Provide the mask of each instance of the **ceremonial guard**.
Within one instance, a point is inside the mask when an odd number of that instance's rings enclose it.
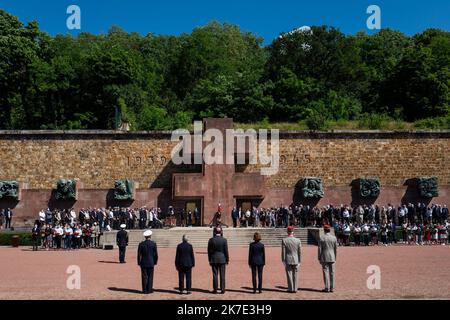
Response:
[[[126,248],[128,244],[128,232],[124,230],[126,229],[126,224],[121,224],[120,226],[121,230],[117,232],[116,239],[117,245],[119,249],[119,259],[120,263],[125,263],[125,258]]]
[[[288,287],[288,292],[293,293],[297,292],[298,288],[298,272],[299,266],[301,262],[301,240],[294,237],[294,227],[290,225],[287,229],[288,236],[282,240],[282,262],[284,263],[286,271]]]
[[[322,266],[325,288],[322,292],[333,292],[335,285],[334,278],[335,280],[335,265],[337,254],[337,240],[335,236],[330,234],[331,228],[329,225],[325,225],[324,230],[325,234],[321,236],[319,241],[318,248],[318,259]]]
[[[227,240],[223,236],[223,232],[221,227],[215,227],[213,233],[213,238],[210,239],[208,243],[208,258],[211,268],[212,266],[213,280],[213,293],[216,294],[218,293],[218,276],[220,273],[220,285],[221,293],[224,294],[225,292],[225,268],[229,261],[228,247]]]
[[[141,269],[142,287],[142,293],[147,294],[153,293],[153,282],[154,266],[157,265],[158,259],[157,247],[155,242],[151,240],[152,232],[151,230],[146,230],[143,234],[145,241],[141,242],[138,247],[137,262]]]

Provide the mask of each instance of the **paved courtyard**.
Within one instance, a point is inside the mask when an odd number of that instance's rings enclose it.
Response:
[[[197,299],[228,299],[237,300],[260,299],[450,299],[450,281],[449,277],[450,257],[450,246],[438,246],[428,247],[406,246],[355,248],[339,248],[337,268],[336,292],[332,294],[319,292],[322,288],[322,274],[317,258],[317,247],[310,246],[304,248],[300,274],[300,285],[301,291],[296,294],[285,293],[286,287],[285,273],[280,258],[280,248],[266,248],[267,263],[264,273],[264,293],[255,295],[250,293],[251,281],[250,271],[247,265],[247,248],[230,248],[231,261],[227,271],[227,293],[223,295],[211,295],[211,272],[207,261],[206,248],[195,249],[197,264],[193,272],[193,294],[189,296],[180,296],[175,289],[177,285],[177,276],[174,265],[175,249],[159,249],[160,260],[155,270],[154,295],[140,295],[140,271],[136,263],[136,248],[130,248],[127,253],[127,264],[117,264],[118,250],[106,251],[93,249],[67,252],[44,251],[34,252],[29,248],[0,248],[0,269],[2,273],[0,280],[0,300],[9,299]],[[69,265],[78,265],[81,271],[81,290],[68,290],[65,282],[69,276],[66,272]],[[381,270],[381,290],[371,290],[367,289],[367,280],[370,275],[366,272],[369,265],[378,265]]]

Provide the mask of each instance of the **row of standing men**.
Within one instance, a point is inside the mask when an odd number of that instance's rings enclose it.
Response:
[[[223,237],[223,229],[217,225],[213,230],[213,236],[208,243],[208,259],[212,272],[213,294],[226,292],[226,266],[230,263],[227,239]],[[281,247],[282,251],[281,258],[285,268],[287,278],[288,292],[293,293],[298,292],[298,275],[302,251],[301,240],[294,236],[294,227],[290,225],[287,229],[287,237],[283,238]],[[337,238],[330,233],[331,227],[327,224],[324,228],[324,234],[320,238],[318,245],[318,259],[322,267],[325,286],[322,292],[333,292],[335,288],[335,265],[337,254]],[[145,240],[138,245],[137,262],[141,269],[142,293],[148,294],[153,292],[153,283],[154,269],[158,262],[158,255],[157,244],[151,240],[152,230],[146,230],[143,234]],[[193,247],[188,241],[188,236],[184,235],[181,243],[177,246],[175,260],[175,264],[179,278],[179,294],[190,294],[192,289],[192,270],[195,266],[195,257]],[[265,255],[265,248],[260,235],[257,231],[254,235],[254,240],[249,247],[248,264],[251,269],[253,289],[253,293],[262,293],[263,271],[266,262]],[[126,248],[128,244],[128,234],[125,229],[127,225],[120,225],[121,229],[116,236],[116,241],[119,248],[119,263],[125,263]]]

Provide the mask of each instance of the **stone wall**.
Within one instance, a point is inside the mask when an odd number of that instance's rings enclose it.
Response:
[[[137,199],[132,205],[165,205],[171,202],[171,175],[176,172],[201,172],[201,166],[188,165],[176,166],[170,162],[171,152],[176,143],[170,141],[170,132],[136,133],[121,133],[109,131],[43,131],[7,132],[0,132],[0,180],[15,180],[21,183],[21,200],[16,203],[0,200],[0,207],[12,206],[19,221],[35,217],[40,207],[52,205],[51,190],[56,187],[56,181],[61,178],[75,179],[79,180],[80,198],[73,205],[77,208],[88,206],[99,207],[108,205],[108,195],[117,179],[132,179],[138,183]],[[325,189],[325,197],[319,203],[355,203],[351,182],[362,177],[379,177],[383,189],[377,202],[384,204],[388,201],[399,203],[416,197],[415,191],[408,186],[408,180],[420,176],[438,176],[441,196],[433,201],[450,202],[450,132],[339,132],[329,133],[283,132],[280,136],[280,169],[277,175],[266,177],[267,194],[261,205],[289,204],[296,199],[295,186],[303,176],[316,176],[322,178]],[[238,172],[259,172],[259,165],[239,166]]]

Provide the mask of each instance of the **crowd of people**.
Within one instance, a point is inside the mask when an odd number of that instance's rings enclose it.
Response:
[[[33,249],[38,250],[39,246],[44,249],[63,249],[70,250],[84,248],[94,248],[99,246],[101,237],[104,231],[119,230],[121,225],[125,225],[128,230],[136,229],[161,228],[165,225],[161,219],[162,213],[161,208],[150,208],[144,207],[136,209],[128,208],[115,207],[113,208],[95,208],[81,209],[78,213],[73,209],[52,209],[41,210],[32,230]]]
[[[0,209],[0,230],[5,229],[11,229],[11,225],[13,216],[13,213],[11,209],[9,208],[5,209]]]
[[[402,243],[422,245],[445,244],[449,241],[450,226],[448,221],[449,217],[449,210],[446,205],[432,204],[428,206],[423,203],[414,204],[410,203],[398,206],[361,205],[354,207],[347,205],[334,206],[330,204],[322,207],[305,205],[283,206],[261,209],[254,207],[244,212],[241,208],[233,208],[231,212],[233,227],[287,228],[288,226],[303,227],[322,227],[331,224],[337,237],[339,245],[390,245],[394,243]],[[80,209],[78,215],[74,209],[68,209],[41,210],[33,232],[33,239],[37,239],[45,249],[56,248],[73,249],[95,247],[99,245],[101,236],[104,231],[119,230],[121,225],[126,225],[126,229],[149,229],[162,228],[167,225],[167,216],[174,221],[170,226],[202,226],[200,212],[196,209],[187,211],[183,209],[177,212],[171,205],[164,213],[160,208],[148,208],[144,206],[140,208],[126,208],[122,207],[106,208],[94,208]],[[2,216],[7,216],[10,226],[12,215],[12,210],[1,210]],[[222,213],[218,212],[210,225],[220,223]]]
[[[322,207],[311,207],[307,205],[289,206],[281,206],[277,208],[259,209],[255,207],[244,212],[240,209],[235,208],[230,212],[234,227],[260,227],[285,228],[289,226],[306,227],[321,227],[326,224],[332,225],[338,240],[339,245],[375,245],[382,244],[386,246],[395,243],[403,243],[419,245],[444,244],[448,243],[450,230],[449,217],[449,210],[446,205],[434,204],[428,206],[423,203],[414,204],[410,203],[396,207],[390,204],[386,206],[370,205],[362,205],[355,207],[341,204],[340,206],[327,205]]]

